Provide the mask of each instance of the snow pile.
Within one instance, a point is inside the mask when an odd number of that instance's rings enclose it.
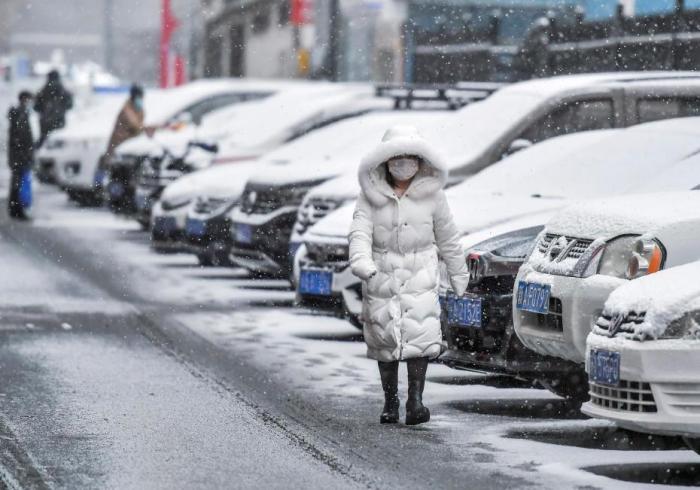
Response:
[[[685,313],[700,310],[700,262],[695,262],[676,267],[632,281],[612,292],[605,304],[604,314],[612,316],[619,315],[626,315],[632,312],[637,314],[645,313],[644,321],[634,327],[634,337],[642,340],[647,337],[656,338],[661,337],[671,322],[682,317]]]

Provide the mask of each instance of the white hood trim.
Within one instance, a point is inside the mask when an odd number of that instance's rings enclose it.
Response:
[[[382,142],[363,158],[359,170],[359,182],[363,192],[372,205],[379,206],[391,197],[393,193],[386,179],[386,167],[384,163],[395,157],[405,155],[419,156],[423,162],[408,191],[413,198],[420,198],[431,194],[441,189],[446,185],[448,177],[448,169],[444,158],[418,133],[417,129],[411,126],[396,126],[389,129],[384,136]]]

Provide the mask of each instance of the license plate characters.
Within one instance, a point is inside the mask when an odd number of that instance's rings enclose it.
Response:
[[[200,220],[192,219],[188,219],[186,223],[186,231],[187,235],[191,236],[200,237],[205,234],[205,225],[204,221]]]
[[[332,281],[333,277],[332,272],[328,271],[308,269],[302,269],[300,273],[299,288],[299,293],[304,294],[322,296],[330,296],[332,292]]]
[[[536,313],[547,314],[549,311],[549,303],[551,290],[551,286],[534,283],[524,282],[518,282],[516,307],[520,310]]]
[[[235,240],[240,243],[248,244],[252,243],[253,239],[253,231],[251,226],[246,224],[237,224],[235,227]]]
[[[594,383],[612,386],[619,386],[620,374],[620,353],[603,350],[594,350],[590,351],[589,364],[589,378]]]
[[[157,217],[154,221],[153,227],[155,232],[168,233],[174,231],[177,225],[174,217]]]
[[[452,296],[447,299],[447,310],[448,324],[455,325],[473,327],[482,327],[482,298],[476,298],[465,297],[457,298]]]

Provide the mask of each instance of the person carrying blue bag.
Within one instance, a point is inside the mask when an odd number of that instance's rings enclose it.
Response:
[[[19,104],[9,110],[8,161],[11,173],[9,198],[8,205],[9,216],[14,219],[25,220],[29,219],[28,211],[32,201],[31,186],[31,172],[34,154],[34,142],[30,122],[29,110],[33,94],[27,91],[22,91],[19,95]]]

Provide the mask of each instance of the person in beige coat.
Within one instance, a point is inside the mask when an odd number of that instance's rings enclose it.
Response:
[[[385,404],[380,423],[397,423],[399,416],[398,381],[398,361],[406,361],[408,369],[408,399],[406,405],[406,424],[413,425],[429,421],[430,411],[421,403],[428,361],[441,353],[442,341],[438,295],[439,273],[439,257],[445,263],[453,289],[458,296],[464,294],[468,283],[468,271],[459,238],[443,189],[447,181],[448,171],[443,159],[421,136],[414,127],[400,126],[389,129],[378,146],[363,159],[359,171],[361,189],[349,235],[351,269],[363,282],[363,331],[369,357],[378,361],[380,374],[385,395]]]

